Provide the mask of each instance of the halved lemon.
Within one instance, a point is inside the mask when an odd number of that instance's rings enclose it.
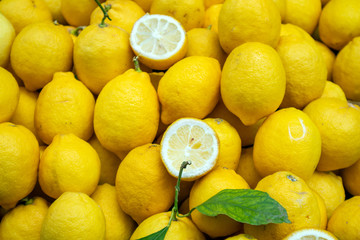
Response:
[[[155,14],[151,14],[147,13],[135,22],[130,35],[130,44],[134,52],[139,58],[140,62],[153,69],[160,70],[165,70],[185,56],[187,51],[187,42],[186,33],[180,22],[170,16]]]
[[[183,171],[181,179],[187,181],[192,181],[197,179],[204,175],[214,168],[218,158],[219,152],[219,140],[214,130],[207,124],[199,119],[191,118],[181,118],[172,123],[167,129],[164,134],[161,143],[161,158],[169,173],[174,177],[178,177],[181,164],[185,161],[190,161],[192,165],[188,165]]]
[[[331,232],[325,230],[310,228],[306,228],[308,229],[301,229],[293,232],[285,238],[282,240],[338,240],[338,238],[334,236]]]

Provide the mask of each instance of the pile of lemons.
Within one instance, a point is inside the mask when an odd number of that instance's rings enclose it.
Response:
[[[68,239],[140,239],[160,230],[168,225],[175,196],[179,199],[179,211],[184,214],[224,189],[254,189],[266,192],[286,209],[290,223],[271,224],[257,226],[238,222],[224,215],[209,217],[194,209],[191,215],[173,221],[164,239],[257,239],[262,240],[327,239],[356,240],[360,234],[360,0],[76,0],[0,0],[0,239]],[[190,161],[181,178],[180,193],[175,190],[180,166],[185,161]]]

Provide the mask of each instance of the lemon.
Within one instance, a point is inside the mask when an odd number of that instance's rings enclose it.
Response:
[[[304,228],[306,229],[297,230],[293,232],[284,238],[283,240],[291,240],[310,239],[333,240],[337,240],[337,239],[331,232],[314,228]]]
[[[2,0],[0,3],[0,12],[10,21],[14,28],[17,35],[24,27],[33,23],[41,22],[45,21],[50,22],[52,21],[52,16],[50,11],[46,4],[43,0]]]
[[[202,120],[209,125],[215,132],[218,138],[219,142],[219,153],[217,162],[216,166],[226,167],[233,170],[237,169],[241,153],[241,139],[236,129],[225,120],[220,118],[207,118]]]
[[[49,9],[51,13],[53,19],[61,24],[65,24],[67,23],[64,17],[61,12],[61,0],[44,0],[45,3]]]
[[[117,201],[116,190],[114,186],[106,183],[98,186],[95,191],[91,196],[91,197],[101,208],[103,212],[105,217],[106,227],[106,231],[105,238],[107,239],[128,240],[132,234],[136,227],[136,224],[132,218],[123,212],[119,205]]]
[[[172,222],[165,236],[164,240],[181,240],[185,239],[202,240],[206,239],[204,235],[200,232],[191,220],[187,217],[182,217]],[[171,212],[160,212],[162,213],[155,214],[146,219],[136,228],[135,232],[131,236],[130,240],[136,240],[145,237],[162,229],[168,225],[171,216]]]
[[[65,192],[51,204],[43,222],[40,238],[41,240],[45,240],[49,239],[54,240],[77,239],[86,240],[101,240],[105,239],[105,220],[103,212],[96,202],[87,195],[79,192]]]
[[[279,11],[281,18],[282,21],[284,21],[286,14],[286,4],[287,0],[273,0],[273,1],[277,7]]]
[[[272,113],[278,108],[284,97],[286,84],[285,73],[280,57],[274,49],[265,44],[257,42],[248,42],[236,47],[229,55],[223,67],[221,79],[221,93],[222,99],[226,107],[240,119],[246,126],[254,124],[264,117]]]
[[[319,20],[319,34],[322,41],[328,46],[336,50],[340,50],[341,49],[356,36],[360,36],[360,13],[358,10],[360,7],[360,2],[356,0],[332,0],[327,3],[324,7]]]
[[[358,160],[355,164],[351,165],[351,166],[341,170],[341,174],[343,181],[345,187],[348,192],[355,196],[356,195],[360,195],[360,191],[358,187],[360,182],[359,174],[360,172],[360,161]]]
[[[323,172],[315,171],[313,175],[306,181],[308,186],[315,190],[323,199],[325,203],[327,216],[328,220],[330,218],[333,212],[345,199],[345,192],[342,179],[341,177],[336,175],[332,172]]]
[[[170,125],[165,132],[161,142],[161,158],[168,172],[174,177],[178,177],[179,173],[180,167],[184,161],[189,161],[190,165],[186,167],[182,175],[182,180],[192,181],[199,178],[207,173],[214,168],[218,161],[219,153],[219,141],[216,132],[206,123],[198,119],[192,118],[181,118]]]
[[[265,239],[282,239],[292,232],[304,228],[319,228],[321,223],[321,216],[317,198],[313,192],[301,178],[290,172],[286,171],[279,171],[262,179],[257,185],[255,189],[266,192],[275,200],[279,202],[286,210],[291,224],[287,223],[275,224],[271,223],[264,225],[256,226],[254,225],[244,224],[244,232],[251,235],[260,240]]]
[[[205,8],[203,0],[194,0],[190,1],[186,0],[153,0],[150,10],[150,14],[156,14],[167,15],[172,17],[179,21],[187,32],[193,28],[197,28],[202,26],[204,20]]]
[[[125,158],[122,161],[117,171],[116,182],[117,199],[122,210],[129,215],[139,224],[147,218],[155,214],[168,210],[172,205],[174,201],[176,179],[169,175],[160,158],[160,146],[156,144],[150,144],[150,143],[135,148],[127,154]]]
[[[39,167],[39,181],[41,188],[45,194],[55,199],[59,197],[63,193],[68,191],[81,192],[85,193],[89,195],[94,192],[99,180],[100,174],[100,161],[96,151],[92,148],[90,144],[79,138],[70,132],[69,134],[60,134],[55,136],[52,142],[45,150],[41,157]]]
[[[134,0],[134,2],[135,2],[142,8],[144,12],[149,12],[150,10],[151,5],[153,1],[154,0]]]
[[[237,169],[235,169],[236,173],[237,173],[244,178],[251,188],[251,190],[255,188],[257,184],[262,178],[256,169],[254,164],[253,155],[253,147],[246,147],[248,148],[243,148],[242,150]]]
[[[213,5],[220,4],[221,4],[225,1],[223,0],[204,0],[205,8],[206,9],[207,9],[213,6]]]
[[[190,117],[202,119],[212,111],[219,99],[220,91],[219,92],[220,84],[221,71],[219,62],[213,58],[202,56],[192,56],[181,60],[172,66],[164,75],[159,82],[158,91],[159,100],[161,104],[161,121],[165,124],[169,124],[182,117]]]
[[[0,203],[1,206],[6,209],[14,207],[18,201],[27,196],[34,188],[37,178],[37,174],[39,159],[39,146],[36,138],[30,130],[20,125],[16,125],[9,122],[0,123]]]
[[[60,25],[56,25],[51,22],[42,22],[40,23],[31,24],[18,34],[14,40],[11,52],[11,64],[15,72],[23,81],[28,90],[33,91],[41,88],[51,81],[55,72],[64,71],[70,71],[72,67],[73,46],[73,42],[71,38],[64,27]]]
[[[331,81],[326,81],[325,87],[323,92],[321,96],[321,98],[337,98],[344,101],[347,101],[345,94],[341,87],[337,84]]]
[[[103,89],[96,100],[94,115],[94,129],[97,137],[102,145],[107,149],[114,153],[122,155],[121,152],[128,152],[136,147],[153,141],[156,135],[159,121],[159,104],[156,92],[150,81],[149,75],[144,72],[138,72],[133,69],[129,70],[110,81]]]
[[[105,19],[105,23],[111,24],[111,25],[120,27],[130,34],[134,24],[138,19],[142,17],[145,13],[141,7],[134,1],[126,0],[107,0],[101,5],[109,7],[108,14],[112,21]],[[98,7],[91,13],[90,20],[90,24],[98,24],[101,22],[104,15],[101,9]]]
[[[320,224],[319,229],[326,229],[327,225],[327,221],[328,219],[327,215],[327,211],[325,203],[325,201],[321,195],[314,190],[312,191],[315,196],[316,196],[319,208],[320,214]]]
[[[19,87],[15,79],[12,74],[5,69],[1,67],[0,68],[0,80],[1,78],[0,87],[0,123],[2,122],[9,121],[14,113],[15,113],[19,100]]]
[[[218,30],[220,43],[225,52],[229,54],[236,47],[246,42],[260,42],[275,47],[279,39],[281,22],[280,14],[273,0],[256,0],[252,1],[242,0],[228,0],[224,2],[219,15],[218,26]]]
[[[39,95],[36,105],[34,118],[35,128],[38,135],[46,144],[50,144],[55,135],[60,134],[72,133],[82,139],[87,140],[93,135],[93,115],[95,103],[95,100],[89,89],[86,88],[80,81],[76,80],[72,72],[58,72],[54,74],[52,81],[45,85]]]
[[[321,98],[312,102],[304,108],[304,112],[310,117],[320,131],[321,139],[321,155],[317,170],[322,171],[330,171],[348,167],[360,159],[360,108],[356,107],[352,104],[336,98]]]
[[[6,214],[3,218],[0,225],[0,239],[14,240],[25,239],[32,240],[36,240],[40,239],[40,233],[42,224],[46,214],[48,210],[48,202],[44,199],[40,197],[34,197],[23,202],[18,205],[13,209]]]
[[[185,31],[180,23],[174,18],[170,16],[155,14],[148,14],[148,13],[136,21],[130,35],[130,44],[136,56],[139,56],[139,60],[145,65],[153,69],[161,70],[165,70],[185,56],[187,49],[187,40]]]
[[[244,233],[240,234],[226,238],[225,240],[245,240],[252,239],[257,240],[254,237],[248,234],[242,234]]]
[[[324,43],[317,41],[315,41],[315,42],[323,57],[324,58],[327,69],[327,80],[331,80],[332,78],[333,67],[335,59],[335,53],[330,49]]]
[[[84,26],[89,25],[90,20],[90,16],[93,10],[98,6],[95,0],[79,0],[75,1],[69,0],[61,0],[61,6],[60,10],[63,16],[68,23],[73,26]],[[103,0],[98,1],[102,3]]]
[[[360,37],[356,37],[351,41],[337,54],[333,68],[333,81],[341,87],[345,93],[347,98],[356,101],[360,101],[360,84],[358,80],[360,76],[360,59],[359,61],[360,55],[359,53],[360,49]]]
[[[289,107],[293,107],[301,109],[311,101],[320,97],[324,89],[327,76],[327,71],[325,62],[319,50],[311,36],[299,27],[291,24],[284,24],[282,26],[280,39],[276,49],[282,61],[286,74],[286,88],[285,95],[280,107],[284,108]]]
[[[0,41],[2,44],[0,47],[0,67],[5,67],[7,66],[9,62],[10,52],[13,41],[15,37],[15,30],[10,21],[0,12],[0,24],[1,28],[0,33]]]
[[[78,36],[74,46],[74,66],[78,77],[94,94],[99,94],[106,83],[129,69],[133,66],[132,60],[133,54],[130,47],[129,36],[125,31],[117,27],[111,25],[101,26],[98,24],[87,26]]]
[[[218,167],[209,173],[195,182],[191,190],[189,200],[189,208],[191,209],[201,204],[222,190],[227,189],[248,189],[249,186],[244,179],[233,170],[222,167]],[[243,226],[243,224],[232,219],[225,215],[220,215],[213,217],[204,215],[197,210],[194,210],[191,215],[193,221],[200,230],[210,236],[211,238],[227,236],[241,230]]]
[[[206,8],[205,14],[203,26],[205,28],[209,27],[211,25],[210,31],[211,30],[217,33],[218,33],[218,22],[219,16],[222,6],[222,4],[213,4],[215,5],[211,5],[207,10]]]
[[[321,150],[321,138],[320,133],[316,126],[306,113],[294,108],[285,108],[274,113],[268,117],[260,127],[255,137],[253,157],[255,167],[261,176],[265,177],[278,171],[289,171],[304,179],[309,179],[315,170],[320,158]]]

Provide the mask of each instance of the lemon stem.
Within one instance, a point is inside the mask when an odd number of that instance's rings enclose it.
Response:
[[[104,15],[100,24],[99,25],[100,27],[104,27],[106,26],[105,21],[106,17],[107,18],[111,21],[111,19],[108,14],[109,9],[110,11],[111,6],[109,5],[105,5],[105,8],[103,7],[99,1],[100,0],[95,0],[95,1],[102,11]]]
[[[211,30],[212,26],[211,24],[206,28],[209,30]]]
[[[80,26],[78,27],[70,32],[72,33],[70,34],[73,34],[75,36],[79,36],[80,32],[85,29],[86,26]]]
[[[136,72],[142,72],[140,68],[140,65],[138,60],[138,56],[134,56],[136,57],[133,57],[134,68]]]
[[[26,197],[24,198],[18,202],[20,203],[18,204],[29,205],[33,203],[35,201],[31,198]]]

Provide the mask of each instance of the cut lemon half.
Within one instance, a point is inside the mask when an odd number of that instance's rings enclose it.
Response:
[[[333,234],[328,231],[324,230],[309,228],[305,229],[298,230],[293,232],[285,238],[282,240],[339,240]]]
[[[160,70],[165,70],[185,56],[187,51],[187,42],[186,33],[180,22],[170,16],[155,14],[149,14],[147,13],[135,22],[130,35],[130,44],[134,52],[139,58],[140,62],[153,69]]]
[[[167,129],[164,134],[161,143],[161,158],[169,173],[174,177],[178,177],[181,164],[185,161],[190,161],[191,164],[186,167],[183,171],[181,179],[187,181],[192,181],[197,179],[209,172],[215,165],[217,161],[219,153],[219,141],[215,132],[208,124],[200,120],[192,118],[181,118],[172,123]]]

